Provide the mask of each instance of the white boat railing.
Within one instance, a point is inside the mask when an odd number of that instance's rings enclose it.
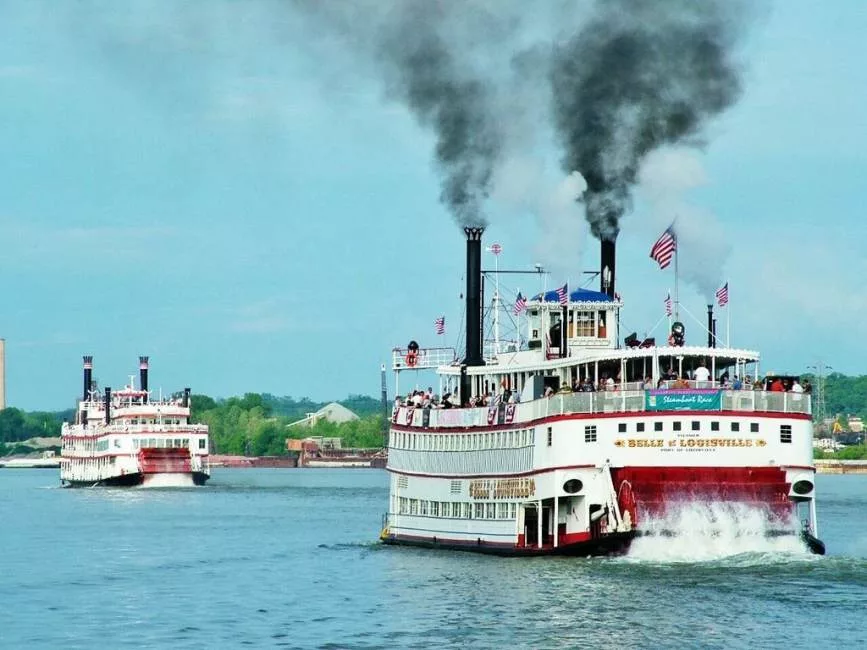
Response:
[[[439,409],[433,408],[428,409],[400,406],[392,411],[392,424],[428,428],[465,428],[526,423],[553,415],[634,413],[639,412],[722,412],[811,414],[811,400],[808,394],[743,390],[666,390],[654,391],[619,391],[561,393],[521,404],[498,404],[490,407]]]
[[[64,429],[64,435],[75,435],[87,437],[98,435],[121,434],[207,434],[209,426],[200,424],[181,424],[177,425],[161,424],[126,424],[114,423],[107,425],[102,424],[89,426],[84,428],[71,426]]]

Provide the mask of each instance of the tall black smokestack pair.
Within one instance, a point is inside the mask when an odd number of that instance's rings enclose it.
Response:
[[[149,356],[139,356],[140,364],[140,390],[144,391],[145,394],[143,398],[144,403],[148,401],[148,382],[149,360]]]
[[[467,243],[466,266],[466,355],[463,365],[467,367],[485,366],[482,351],[482,322],[483,316],[481,298],[481,243],[484,227],[468,227],[464,227]],[[461,401],[464,406],[469,403],[471,387],[470,379],[464,370],[461,374]]]

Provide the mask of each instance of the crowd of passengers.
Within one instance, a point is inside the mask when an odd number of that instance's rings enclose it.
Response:
[[[768,377],[764,378],[745,376],[741,378],[736,375],[731,379],[728,371],[724,371],[717,380],[711,382],[711,374],[705,365],[701,364],[692,371],[680,376],[670,367],[655,383],[649,375],[642,382],[637,382],[639,390],[669,390],[697,388],[721,388],[727,390],[749,390],[775,392],[812,393],[812,387],[808,379],[801,383],[798,378]],[[432,387],[428,387],[427,391],[415,390],[407,394],[405,398],[396,397],[395,406],[411,406],[419,408],[456,408],[460,405],[451,393],[446,393],[441,397],[433,393]],[[544,397],[551,397],[556,393],[616,391],[620,389],[621,380],[619,372],[615,378],[603,373],[599,381],[595,383],[589,376],[582,380],[576,379],[571,386],[567,384],[556,391],[550,386],[545,389]],[[501,393],[488,392],[479,396],[473,396],[469,403],[469,407],[487,407],[501,402],[513,404],[520,402],[519,393],[505,388]]]

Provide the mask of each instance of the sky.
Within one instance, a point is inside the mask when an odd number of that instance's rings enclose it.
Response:
[[[461,340],[464,236],[439,200],[439,175],[433,163],[434,137],[330,34],[313,29],[278,0],[204,2],[0,2],[0,289],[5,298],[0,317],[0,337],[5,338],[7,404],[28,410],[70,408],[80,392],[82,354],[94,355],[94,376],[103,385],[121,386],[137,369],[137,355],[151,356],[151,389],[173,391],[186,387],[218,398],[258,391],[324,400],[379,392],[380,364],[390,362],[390,349],[416,339],[422,346],[455,345]],[[761,351],[763,369],[799,374],[820,361],[847,375],[867,373],[867,308],[864,204],[867,152],[867,7],[859,0],[777,0],[755,18],[742,47],[744,94],[736,104],[708,125],[702,147],[658,151],[643,169],[633,211],[624,219],[618,242],[617,288],[625,303],[621,329],[664,338],[663,302],[675,279],[648,259],[649,247],[676,215],[684,230],[680,292],[688,338],[701,342],[709,291],[729,281],[731,345]],[[599,248],[566,192],[570,223],[549,219],[563,201],[564,178],[555,146],[536,148],[524,178],[541,173],[545,182],[497,187],[487,206],[486,244],[501,243],[500,267],[531,269],[536,262],[549,269],[548,286],[579,284],[582,271],[598,268]],[[540,288],[536,279],[507,279],[502,286],[504,301]],[[434,335],[434,318],[446,316],[446,335]],[[721,335],[727,315],[719,311]]]

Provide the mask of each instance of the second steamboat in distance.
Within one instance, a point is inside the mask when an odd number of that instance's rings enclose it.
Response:
[[[210,476],[208,426],[190,423],[190,388],[185,388],[181,397],[153,398],[148,387],[149,358],[145,356],[140,357],[140,381],[137,389],[133,376],[123,389],[114,391],[107,386],[102,393],[92,380],[93,356],[84,356],[83,361],[83,390],[75,414],[74,422],[63,424],[61,434],[62,446],[60,472],[61,483],[67,487],[130,486],[178,487],[204,484]]]
[[[423,348],[414,343],[394,350],[392,362],[398,395],[400,373],[422,369],[437,370],[441,394],[453,396],[440,409],[399,402],[392,411],[388,443],[389,502],[380,539],[385,543],[466,550],[505,555],[602,554],[626,552],[635,536],[648,532],[648,524],[690,503],[716,503],[760,512],[770,535],[799,535],[810,552],[825,553],[818,537],[810,394],[733,388],[724,377],[760,377],[760,355],[754,350],[717,347],[711,314],[706,345],[687,342],[682,324],[676,322],[666,343],[628,337],[621,345],[618,330],[621,302],[614,289],[615,242],[601,241],[600,291],[579,290],[562,297],[555,291],[542,292],[527,302],[527,346],[483,355],[481,284],[481,228],[467,228],[466,355],[460,360],[452,348]],[[588,382],[599,389],[585,392]]]

